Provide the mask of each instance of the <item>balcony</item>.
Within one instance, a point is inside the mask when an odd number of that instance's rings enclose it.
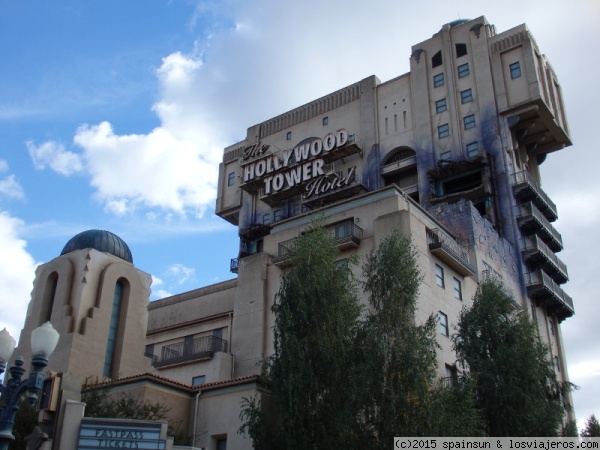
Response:
[[[342,146],[338,147],[334,150],[330,152],[323,153],[321,157],[327,164],[335,160],[342,159],[354,154],[358,154],[362,156],[362,150],[360,144],[360,139],[357,135],[353,134],[348,136],[347,142]]]
[[[553,222],[558,218],[556,206],[535,180],[530,173],[526,171],[522,171],[512,175],[512,185],[516,197],[522,202],[532,201],[551,223]]]
[[[525,274],[525,282],[527,289],[529,295],[534,298],[539,306],[545,306],[549,314],[556,315],[559,321],[563,320],[574,315],[574,310],[572,298],[566,294],[550,276],[542,270],[539,270]]]
[[[517,206],[517,221],[524,234],[527,235],[534,233],[541,237],[551,250],[555,252],[561,251],[563,247],[562,238],[560,234],[550,223],[542,213],[532,202],[528,202],[521,205]]]
[[[389,162],[384,165],[381,169],[381,175],[385,177],[408,169],[412,169],[416,168],[417,163],[416,154],[412,151],[408,152],[403,152],[399,158],[394,158],[393,162]]]
[[[552,277],[557,284],[562,284],[568,281],[568,276],[567,267],[545,243],[536,235],[521,238],[521,250],[524,259],[532,268],[541,268]]]
[[[239,259],[237,258],[232,258],[230,262],[230,272],[233,273],[237,274],[238,273],[239,265]]]
[[[206,336],[200,338],[168,345],[162,347],[160,358],[155,356],[152,364],[154,367],[159,368],[212,358],[216,352],[227,352],[228,344],[226,340],[213,336]]]
[[[431,252],[463,276],[472,276],[476,270],[470,263],[469,252],[458,243],[453,237],[438,229],[426,229],[427,241]]]
[[[344,250],[358,247],[364,235],[364,230],[354,223],[354,220],[348,220],[326,227],[327,231],[330,233],[333,240],[340,250]],[[273,259],[273,263],[279,266],[285,266],[289,264],[294,246],[297,238],[294,238],[278,243],[278,255]]]

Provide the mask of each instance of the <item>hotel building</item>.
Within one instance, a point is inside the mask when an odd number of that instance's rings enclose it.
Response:
[[[224,149],[219,178],[216,214],[239,229],[240,249],[230,262],[233,279],[149,303],[151,277],[135,267],[127,244],[111,233],[91,230],[71,239],[60,256],[39,268],[22,337],[49,318],[61,335],[60,347],[50,361],[49,370],[112,378],[112,390],[134,392],[144,398],[169,404],[173,418],[181,421],[193,437],[195,446],[210,449],[252,449],[251,441],[238,433],[241,398],[264,394],[258,379],[259,363],[273,352],[271,307],[288,263],[290,244],[319,216],[340,248],[339,259],[368,253],[396,227],[412,239],[423,278],[417,306],[417,323],[433,314],[439,316],[439,377],[455,375],[455,358],[449,338],[462,307],[470,304],[479,281],[495,277],[537,324],[541,338],[548,344],[559,380],[568,381],[560,323],[574,314],[573,301],[560,286],[569,280],[566,267],[557,254],[563,249],[561,236],[551,223],[557,219],[557,208],[542,188],[540,167],[550,153],[571,145],[560,86],[554,71],[524,24],[500,33],[484,17],[447,23],[433,37],[410,48],[410,72],[384,82],[372,76],[249,128],[245,139]],[[20,342],[16,354],[28,354],[27,342]]]

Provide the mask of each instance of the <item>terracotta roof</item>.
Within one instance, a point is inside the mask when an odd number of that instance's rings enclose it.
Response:
[[[255,375],[247,376],[224,380],[217,381],[200,385],[194,386],[174,380],[155,374],[146,372],[148,373],[139,374],[112,380],[103,381],[91,387],[127,384],[131,382],[139,381],[145,379],[150,379],[163,384],[174,385],[172,386],[183,388],[186,390],[195,392],[200,391],[217,389],[219,388],[259,381],[259,376]]]

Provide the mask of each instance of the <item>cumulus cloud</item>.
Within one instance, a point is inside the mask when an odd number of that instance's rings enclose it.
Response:
[[[201,217],[206,208],[214,204],[218,174],[217,169],[223,146],[224,138],[218,138],[211,120],[208,108],[198,110],[198,106],[189,100],[190,95],[197,87],[197,71],[201,66],[200,61],[180,53],[175,53],[166,57],[156,74],[161,84],[161,99],[153,106],[161,121],[161,125],[146,134],[116,134],[108,121],[95,125],[83,125],[76,131],[73,141],[79,152],[69,151],[60,143],[49,141],[37,146],[32,142],[26,142],[35,167],[39,169],[49,168],[63,175],[67,175],[84,170],[90,178],[97,199],[112,213],[120,215],[144,209],[156,209],[184,214],[191,213]]]
[[[45,142],[38,146],[31,141],[27,141],[26,145],[35,168],[39,170],[43,170],[47,167],[63,175],[70,175],[81,171],[83,167],[81,156],[78,154],[67,150],[63,144],[51,141]]]
[[[0,211],[0,248],[2,248],[2,256],[0,260],[0,290],[3,296],[0,306],[0,329],[6,327],[9,332],[16,340],[19,336],[30,298],[35,271],[37,265],[33,258],[26,250],[26,242],[19,237],[19,231],[23,226],[23,222],[4,211]]]

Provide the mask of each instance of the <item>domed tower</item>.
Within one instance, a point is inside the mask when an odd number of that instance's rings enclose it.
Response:
[[[60,334],[59,343],[49,362],[48,370],[71,373],[83,376],[118,378],[150,371],[150,359],[144,356],[151,279],[150,275],[135,268],[130,248],[121,238],[111,232],[100,230],[87,230],[69,240],[58,257],[38,267],[25,323],[15,355],[23,355],[27,360],[31,355],[29,339],[31,331],[48,320]]]

